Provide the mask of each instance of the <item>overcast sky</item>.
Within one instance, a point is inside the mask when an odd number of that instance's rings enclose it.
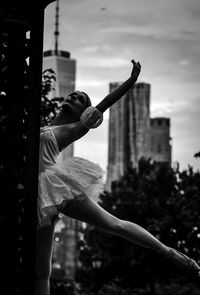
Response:
[[[167,117],[171,119],[172,154],[172,162],[179,162],[182,169],[187,168],[188,164],[200,170],[200,160],[193,158],[194,153],[200,150],[200,28],[200,0],[87,0],[60,0],[60,30],[59,49],[69,51],[71,55],[77,62],[76,89],[82,90],[88,93],[95,105],[108,94],[109,82],[122,82],[128,78],[132,68],[130,60],[133,58],[141,63],[142,69],[138,82],[146,82],[151,84],[151,103],[150,107],[151,117]],[[81,156],[98,163],[106,170],[107,166],[108,142],[108,111],[105,112],[103,124],[97,129],[91,131],[82,139],[75,144],[75,155]],[[44,50],[53,49],[54,45],[55,2],[47,6],[45,12]]]

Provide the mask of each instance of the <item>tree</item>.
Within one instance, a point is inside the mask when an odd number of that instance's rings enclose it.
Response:
[[[121,219],[125,219],[136,223],[144,227],[163,242],[169,246],[176,248],[196,259],[199,257],[200,251],[197,246],[200,238],[200,218],[198,215],[200,203],[200,176],[199,172],[194,172],[191,167],[184,171],[180,171],[179,166],[173,169],[165,164],[157,164],[147,160],[141,159],[138,170],[132,168],[118,181],[113,182],[111,192],[104,192],[100,197],[100,205],[108,211]],[[173,267],[160,257],[151,251],[133,245],[129,242],[118,237],[108,235],[91,226],[87,226],[85,234],[85,240],[87,251],[87,258],[97,254],[102,257],[103,263],[104,282],[117,281],[120,286],[144,287],[148,284],[153,291],[156,279],[166,284],[174,276],[184,277],[184,272],[179,276],[180,271]],[[92,270],[89,259],[84,260],[85,254],[84,246],[81,258],[84,268]]]
[[[195,158],[200,158],[200,151],[196,153],[194,155]]]
[[[40,119],[40,125],[42,126],[49,125],[49,124],[59,111],[61,105],[65,98],[61,97],[55,97],[51,98],[49,94],[54,89],[53,85],[55,80],[56,80],[55,72],[51,69],[46,69],[42,74],[42,89],[41,100]]]

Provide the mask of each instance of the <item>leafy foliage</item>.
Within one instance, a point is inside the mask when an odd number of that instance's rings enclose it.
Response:
[[[200,158],[200,151],[196,153],[194,155],[195,158]]]
[[[132,168],[118,181],[113,182],[111,192],[104,192],[101,196],[100,205],[106,210],[119,218],[134,222],[145,228],[164,243],[185,253],[197,261],[200,256],[200,250],[198,246],[200,239],[200,172],[194,172],[190,166],[187,170],[180,171],[179,166],[173,169],[165,164],[157,164],[147,160],[141,159],[138,170]],[[102,261],[102,266],[97,275],[102,277],[102,285],[109,282],[118,282],[119,286],[126,288],[130,287],[135,288],[146,288],[146,286],[154,288],[156,280],[168,284],[171,278],[177,277],[181,278],[186,276],[180,270],[171,265],[161,257],[149,250],[143,249],[127,241],[116,236],[111,236],[96,229],[92,226],[87,226],[85,233],[85,246],[82,245],[81,255],[80,258],[83,266],[83,270],[90,274],[95,271],[91,265],[91,257],[98,255]],[[87,280],[88,285],[88,278],[82,281],[83,287]]]
[[[49,125],[52,119],[56,116],[60,109],[60,107],[65,98],[61,97],[51,97],[50,94],[51,91],[54,90],[54,83],[56,79],[55,72],[51,69],[46,69],[42,74],[42,91],[41,100],[40,119],[40,125],[43,126]]]

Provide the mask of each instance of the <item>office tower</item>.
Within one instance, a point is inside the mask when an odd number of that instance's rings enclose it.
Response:
[[[83,227],[83,223],[79,222],[76,220],[71,218],[67,218],[67,223],[66,220],[62,220],[62,226],[60,226],[55,229],[53,259],[52,263],[53,269],[52,274],[61,279],[63,277],[69,279],[73,279],[76,271],[80,264],[79,258],[77,254],[78,254],[77,245],[83,238],[83,233],[82,235]]]
[[[171,148],[170,139],[171,141],[170,132],[170,119],[168,118],[158,117],[160,118],[152,118],[150,121],[150,127],[151,125],[150,132],[150,140],[149,157],[153,159],[156,162],[165,162],[170,164],[171,166]]]
[[[110,107],[109,120],[109,138],[108,157],[107,178],[106,189],[110,190],[112,181],[118,179],[122,176],[129,166],[137,168],[138,162],[141,158],[152,158],[152,160],[159,162],[166,162],[171,164],[171,151],[169,131],[170,125],[169,119],[165,118],[160,118],[150,119],[150,84],[146,83],[137,83],[116,103]],[[119,86],[119,83],[110,83],[110,91],[112,92],[115,88]]]
[[[76,62],[73,58],[72,60],[68,51],[59,50],[58,44],[59,30],[59,4],[58,0],[56,1],[55,28],[54,34],[55,38],[55,45],[53,50],[48,50],[44,52],[43,65],[43,70],[48,69],[53,69],[56,76],[56,80],[53,85],[54,89],[50,94],[50,98],[57,97],[66,97],[67,95],[75,90]],[[75,272],[77,267],[78,254],[77,249],[77,241],[80,234],[80,227],[83,224],[76,220],[72,220],[71,218],[65,216],[59,221],[55,231],[55,236],[57,239],[54,243],[53,261],[54,259],[53,268],[53,274],[54,274],[58,265],[65,272],[65,277],[69,278],[73,278]],[[73,143],[62,152],[61,156],[64,158],[73,157]],[[59,229],[62,227],[62,230]]]
[[[76,60],[70,57],[70,52],[61,50],[60,51],[58,45],[59,29],[59,1],[57,0],[56,4],[55,25],[55,29],[54,33],[55,39],[54,50],[48,50],[44,52],[43,63],[43,70],[50,69],[54,70],[56,76],[56,80],[53,85],[54,90],[50,94],[50,98],[57,97],[66,97],[67,95],[75,90],[76,65]],[[73,156],[73,143],[63,151],[62,155],[64,158]]]
[[[50,93],[50,97],[66,97],[67,95],[75,90],[75,82],[76,66],[76,62],[75,60],[70,58],[70,53],[66,51],[62,51],[58,50],[54,49],[56,50],[49,50],[44,52],[43,65],[43,70],[48,69],[53,69],[55,73],[56,77],[56,81],[55,81],[53,86],[54,90]],[[66,148],[62,153],[62,154],[64,158],[73,156],[73,144],[72,144]]]
[[[107,182],[106,187],[109,188],[112,181],[120,178],[129,166],[137,166],[139,158],[146,155],[148,143],[150,120],[149,115],[150,85],[146,83],[137,83],[116,103],[110,107],[109,120],[109,142],[108,159]],[[119,83],[110,83],[110,92],[112,92],[115,88],[119,86]]]
[[[75,83],[76,67],[76,63],[75,59],[71,59],[70,54],[68,51],[59,50],[54,49],[56,50],[48,50],[44,52],[43,65],[43,70],[48,69],[53,69],[55,73],[56,77],[56,80],[53,85],[54,89],[51,94],[52,97],[66,97],[66,95],[74,91],[75,89]]]

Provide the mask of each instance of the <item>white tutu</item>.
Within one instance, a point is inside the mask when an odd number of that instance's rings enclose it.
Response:
[[[51,166],[44,171],[39,174],[38,195],[38,226],[50,225],[52,217],[59,214],[58,207],[59,205],[59,209],[66,205],[67,201],[74,199],[78,201],[82,200],[86,195],[90,197],[93,196],[98,196],[103,190],[103,177],[104,171],[99,165],[85,159],[77,157],[68,158],[64,159],[59,155],[56,160],[56,164]]]

